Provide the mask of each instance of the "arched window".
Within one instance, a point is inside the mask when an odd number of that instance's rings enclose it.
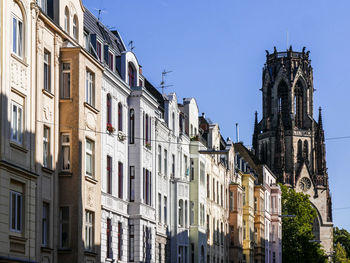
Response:
[[[172,116],[172,128],[174,134],[175,132],[175,114],[173,111]]]
[[[14,6],[12,16],[12,52],[18,56],[23,58],[24,44],[24,23],[23,14],[21,9],[19,5],[15,2],[14,1]]]
[[[149,134],[148,136],[149,130],[148,132],[149,127],[148,120],[149,119],[148,114],[146,114],[145,119],[145,141],[146,145],[149,144],[148,138]]]
[[[70,32],[69,27],[70,29],[70,23],[69,19],[70,21],[69,15],[70,17],[69,12],[67,5],[65,8],[64,19],[64,30],[68,33]]]
[[[128,69],[128,82],[130,87],[136,86],[136,82],[135,84],[136,81],[135,70],[132,64],[130,63],[129,62]]]
[[[134,109],[130,109],[130,120],[129,137],[129,143],[132,144],[134,143],[135,129],[135,114]]]
[[[300,139],[298,142],[298,147],[297,156],[298,160],[301,160],[302,158],[302,142]]]
[[[303,153],[305,161],[309,162],[308,161],[308,155],[309,151],[308,142],[306,139],[304,142],[304,146]]]
[[[123,129],[122,130],[123,126],[122,128],[123,120],[123,108],[121,103],[119,101],[118,106],[118,131],[122,131]]]
[[[294,93],[295,93],[294,100],[294,105],[295,121],[295,125],[300,128],[302,128],[303,122],[303,91],[301,83],[298,81],[295,88]]]
[[[109,94],[107,94],[107,115],[106,117],[107,121],[107,125],[110,124],[112,124],[112,104],[111,95]]]
[[[179,200],[178,215],[178,220],[179,218],[178,222],[179,226],[183,226],[183,200],[181,199]]]
[[[315,239],[316,240],[320,240],[320,226],[319,221],[317,215],[314,220],[312,229]]]
[[[278,89],[278,110],[281,111],[282,117],[282,119],[284,126],[288,126],[289,114],[289,110],[288,93],[288,89],[287,84],[283,81],[279,84]]]
[[[73,36],[75,40],[78,40],[78,20],[77,15],[74,15],[73,22]]]

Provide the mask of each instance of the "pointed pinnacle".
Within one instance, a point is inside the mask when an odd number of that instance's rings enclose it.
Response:
[[[319,107],[319,113],[318,124],[320,129],[323,129],[322,114],[322,109],[323,108]]]

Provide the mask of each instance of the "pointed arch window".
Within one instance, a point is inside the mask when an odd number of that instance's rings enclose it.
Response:
[[[294,91],[295,95],[294,96],[294,105],[295,121],[295,125],[300,128],[302,128],[303,122],[303,90],[302,86],[300,82],[298,82]]]
[[[112,102],[111,95],[109,94],[107,94],[107,117],[106,115],[107,121],[107,125],[110,124],[112,124]]]
[[[300,139],[298,142],[298,147],[297,156],[298,160],[301,160],[302,158],[302,142]]]
[[[309,151],[308,142],[306,139],[304,142],[304,146],[303,153],[305,161],[308,161],[308,155]]]
[[[289,115],[289,110],[288,93],[288,89],[287,84],[283,81],[279,84],[278,89],[278,110],[281,111],[283,124],[286,126],[288,125]]]
[[[65,7],[64,20],[64,29],[69,35],[70,29],[69,31],[70,25],[70,20],[69,22],[70,18],[69,18],[70,16],[69,11],[67,6]]]
[[[123,129],[123,107],[121,103],[119,101],[118,106],[118,131],[122,131]]]

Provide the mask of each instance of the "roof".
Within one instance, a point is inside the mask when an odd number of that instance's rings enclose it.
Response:
[[[96,34],[98,39],[104,41],[104,44],[106,44],[114,51],[117,56],[120,56],[122,52],[126,51],[125,45],[124,44],[119,34],[116,30],[111,31],[104,25],[87,9],[85,9],[84,16],[84,30],[86,30],[91,34]]]
[[[164,98],[162,94],[145,78],[145,87],[148,92],[156,99],[159,104],[160,108],[160,110],[164,111]]]
[[[243,158],[256,173],[258,174],[260,183],[262,180],[263,172],[263,163],[249,150],[242,144],[244,143],[236,143],[235,142],[234,147],[235,152],[240,154]]]

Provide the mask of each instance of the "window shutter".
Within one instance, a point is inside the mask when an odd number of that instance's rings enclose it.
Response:
[[[109,52],[109,46],[108,45],[104,45],[104,60],[107,65],[108,65],[108,64],[109,56],[108,58]]]

